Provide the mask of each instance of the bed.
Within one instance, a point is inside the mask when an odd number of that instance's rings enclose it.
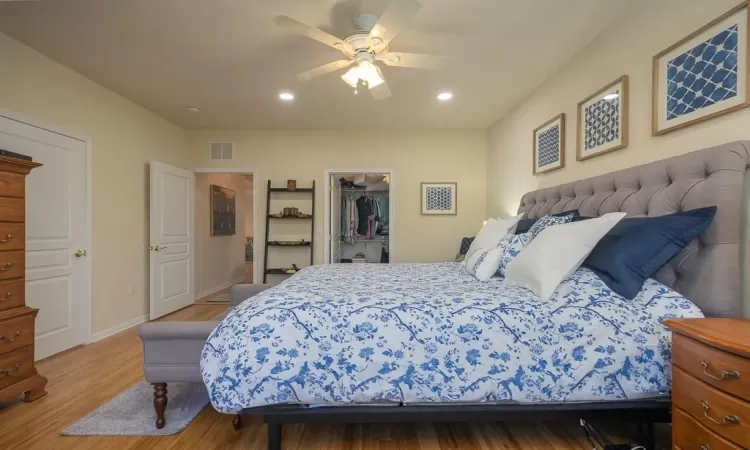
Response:
[[[741,199],[750,143],[737,142],[524,195],[518,211],[531,218],[574,209],[589,217],[621,210],[634,217],[659,215],[716,204],[719,210],[710,228],[664,267],[632,302],[612,294],[592,272],[581,268],[561,285],[550,302],[540,303],[526,290],[504,284],[500,278],[481,284],[456,264],[317,266],[300,271],[297,275],[243,303],[220,323],[206,342],[201,359],[201,372],[214,408],[226,413],[262,414],[269,425],[269,449],[279,449],[282,423],[471,420],[502,420],[510,418],[608,417],[649,423],[669,420],[670,336],[660,321],[667,317],[740,316],[742,304],[739,267]]]

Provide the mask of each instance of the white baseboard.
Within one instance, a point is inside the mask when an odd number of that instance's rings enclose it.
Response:
[[[244,283],[245,279],[244,276],[229,283],[224,284],[207,290],[197,294],[196,297],[196,301],[212,295],[222,290],[230,287],[236,284]]]
[[[92,334],[91,342],[93,343],[121,332],[145,322],[148,320],[148,314],[144,314],[144,315],[137,317],[131,319],[109,328]]]

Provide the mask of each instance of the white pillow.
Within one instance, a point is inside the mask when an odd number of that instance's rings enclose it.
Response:
[[[467,272],[472,275],[480,281],[487,282],[493,277],[498,270],[503,256],[503,248],[485,248],[479,249],[465,259],[465,263]]]
[[[479,249],[487,249],[496,247],[502,239],[510,230],[514,228],[521,219],[523,214],[506,219],[494,219],[490,218],[479,231],[466,253],[465,261],[467,261],[471,255]]]
[[[505,271],[505,279],[508,283],[529,289],[542,300],[548,300],[562,281],[575,272],[602,237],[623,218],[627,213],[608,213],[598,218],[558,225],[546,228],[509,263]]]

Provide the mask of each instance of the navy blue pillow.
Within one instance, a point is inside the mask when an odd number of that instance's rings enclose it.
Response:
[[[464,255],[465,256],[472,243],[475,238],[476,237],[463,237],[462,240],[458,254],[460,255]]]
[[[532,218],[528,219],[523,219],[519,221],[516,227],[514,234],[522,234],[528,232],[533,225],[540,219],[537,218]],[[574,219],[579,216],[578,210],[572,210],[570,211],[566,211],[559,213],[553,214],[550,216],[557,217],[566,216],[571,214],[575,215]]]
[[[692,241],[708,228],[718,208],[712,206],[655,217],[623,219],[600,240],[583,264],[595,272],[610,289],[628,299],[633,299],[640,291],[646,279],[650,277]]]

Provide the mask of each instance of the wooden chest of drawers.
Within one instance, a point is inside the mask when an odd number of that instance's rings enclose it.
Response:
[[[24,394],[26,401],[32,401],[46,394],[45,388],[47,380],[37,373],[34,364],[34,332],[35,318],[39,310],[26,306],[25,301],[25,178],[32,169],[41,164],[0,156],[0,401],[11,399]]]
[[[738,450],[750,448],[750,319],[673,319],[664,322],[673,331],[672,356],[673,390],[672,394],[673,428],[673,448],[681,450]]]

